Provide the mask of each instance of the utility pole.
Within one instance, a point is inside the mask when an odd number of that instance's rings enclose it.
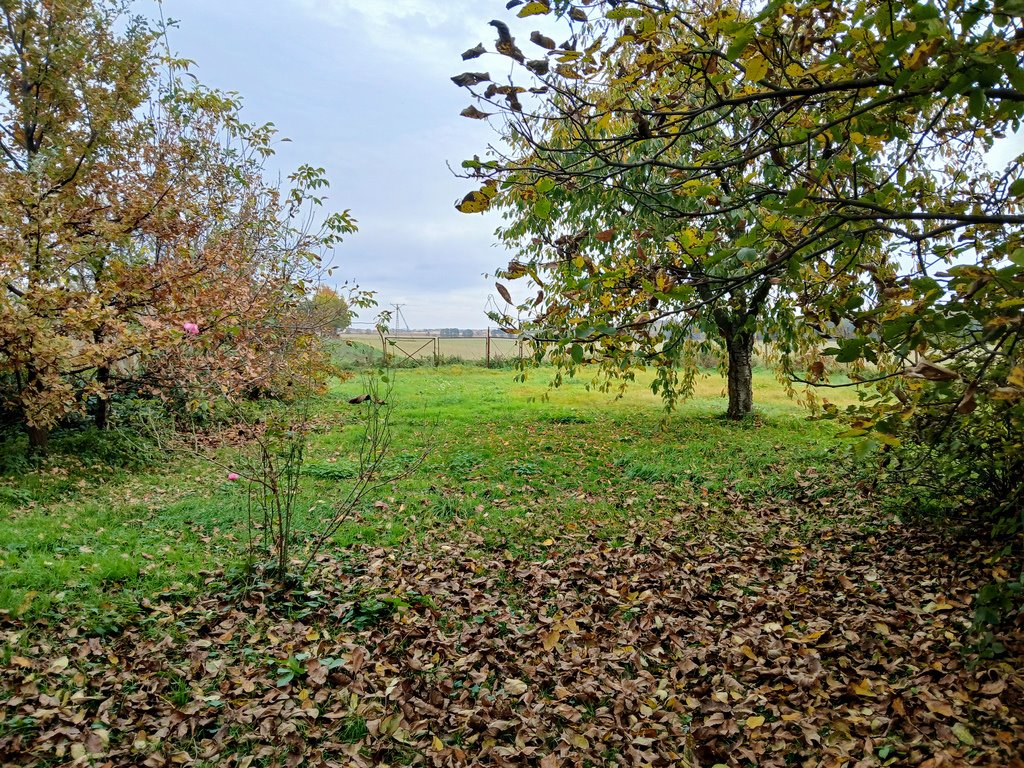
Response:
[[[395,309],[394,326],[394,332],[401,332],[401,320],[403,316],[402,313],[401,308],[409,305],[396,303],[392,305]],[[408,325],[406,319],[406,331],[409,331]]]

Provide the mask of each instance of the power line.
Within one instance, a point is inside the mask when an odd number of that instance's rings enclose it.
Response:
[[[396,303],[392,305],[395,309],[394,328],[394,332],[400,332],[401,328],[401,321],[403,318],[402,307],[409,306],[406,304],[402,304]],[[408,333],[409,329],[407,318],[406,317],[405,329]]]

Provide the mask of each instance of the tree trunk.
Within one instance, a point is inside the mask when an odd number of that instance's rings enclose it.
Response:
[[[101,430],[105,430],[109,427],[110,404],[109,398],[107,394],[107,387],[110,377],[110,368],[106,366],[101,366],[97,371],[96,377],[98,382],[103,385],[103,391],[101,395],[97,396],[93,409],[93,416],[96,427]]]
[[[29,444],[28,450],[30,455],[45,455],[48,449],[48,445],[49,429],[30,425],[26,425]]]
[[[753,333],[745,332],[739,332],[726,335],[728,358],[728,369],[727,374],[729,403],[726,417],[732,419],[741,419],[753,410],[752,372],[752,360],[754,337]]]

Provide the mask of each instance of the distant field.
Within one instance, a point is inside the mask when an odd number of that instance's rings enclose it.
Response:
[[[443,358],[455,357],[467,361],[480,361],[486,358],[486,338],[480,337],[470,338],[440,338],[438,342],[439,347],[438,354]],[[404,359],[407,354],[416,359],[429,359],[434,353],[433,341],[428,337],[394,339],[390,348],[399,359]],[[492,359],[499,360],[519,357],[519,342],[513,339],[491,338],[491,351]],[[354,334],[341,336],[342,340],[368,346],[379,352],[381,348],[380,338],[375,336]]]

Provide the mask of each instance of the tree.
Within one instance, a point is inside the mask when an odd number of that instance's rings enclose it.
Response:
[[[688,239],[721,231],[731,213],[742,212],[747,229],[758,235],[743,259],[736,242],[709,255],[712,260],[736,258],[727,275],[701,275],[677,295],[673,313],[711,309],[738,285],[755,292],[762,279],[779,280],[779,296],[798,308],[775,335],[786,369],[796,375],[795,352],[815,333],[825,354],[810,356],[804,380],[823,383],[830,359],[869,368],[884,395],[862,427],[874,443],[897,444],[899,426],[936,407],[948,422],[984,398],[1014,424],[1020,424],[1021,324],[1007,313],[1021,302],[1021,199],[1024,189],[1019,158],[994,171],[984,161],[995,140],[1018,128],[1024,105],[1020,4],[1001,0],[944,5],[889,1],[818,3],[623,2],[528,3],[518,15],[553,14],[569,25],[568,39],[560,46],[538,31],[529,40],[547,50],[542,59],[529,60],[509,49],[513,79],[499,87],[483,72],[455,79],[473,90],[484,106],[463,112],[471,118],[502,112],[507,146],[463,165],[485,183],[459,204],[466,213],[496,205],[509,209],[511,198],[532,183],[532,220],[563,216],[561,208],[589,195],[604,201],[635,198],[621,213],[625,221],[646,207],[655,218],[667,195],[677,196],[668,215],[689,222],[678,236]],[[555,292],[582,317],[594,316],[592,281],[611,282],[620,302],[644,293],[595,267],[590,282],[561,284]],[[632,324],[617,321],[583,340],[619,337],[641,323],[639,314]],[[603,230],[597,217],[571,236],[589,245]],[[544,282],[537,259],[504,271]],[[856,328],[856,337],[832,344],[844,322]],[[935,374],[927,365],[944,363],[952,373]],[[579,205],[600,213],[610,206],[584,202]],[[578,268],[586,270],[587,254],[576,254]],[[578,362],[586,353],[570,346]]]
[[[306,330],[323,335],[335,336],[350,326],[352,317],[352,312],[346,300],[334,289],[325,285],[320,285],[316,290],[312,297],[301,305],[302,315],[300,321]]]
[[[137,19],[129,20],[122,35],[112,32],[122,8],[116,3],[89,4],[79,3],[48,4],[5,1],[0,7],[3,18],[0,58],[4,89],[1,151],[3,158],[0,264],[5,295],[0,308],[0,331],[5,368],[13,372],[32,445],[42,449],[55,415],[66,412],[75,398],[67,374],[91,366],[88,333],[101,327],[106,318],[96,303],[79,301],[71,285],[79,267],[97,255],[87,245],[98,239],[120,239],[121,233],[111,235],[110,205],[90,194],[116,175],[115,163],[138,138],[142,125],[133,115],[146,99],[146,88],[157,61],[150,52],[155,41],[154,31]],[[67,333],[71,324],[82,326]]]
[[[68,415],[90,405],[98,425],[107,424],[110,398],[124,388],[192,403],[216,393],[232,393],[288,375],[287,367],[305,368],[322,356],[286,319],[319,271],[319,254],[355,228],[348,212],[327,216],[316,231],[306,228],[308,208],[322,204],[323,170],[304,166],[291,176],[292,190],[282,191],[264,181],[262,163],[272,152],[273,127],[248,125],[239,118],[239,100],[204,88],[186,79],[187,63],[160,55],[160,30],[141,18],[128,15],[129,3],[115,0],[51,3],[8,0],[0,4],[0,69],[5,95],[0,111],[0,371],[13,385],[3,396],[22,415],[32,449],[45,449],[48,431]],[[172,74],[169,80],[158,79],[165,65]]]

